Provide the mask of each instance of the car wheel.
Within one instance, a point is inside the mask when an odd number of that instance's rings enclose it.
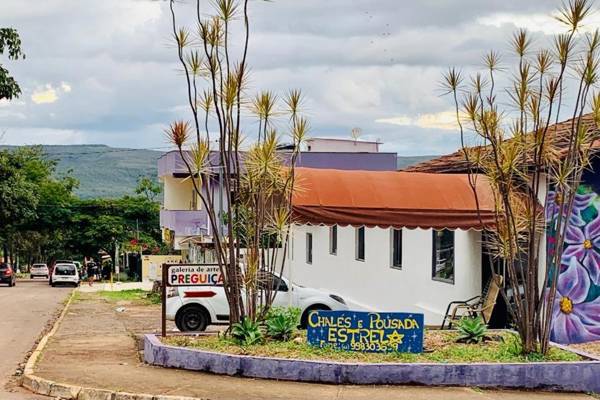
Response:
[[[175,319],[175,322],[178,329],[183,332],[196,331],[204,331],[210,321],[210,318],[206,310],[202,306],[194,305],[185,307],[178,312]]]
[[[32,275],[30,275],[30,279],[34,279],[34,276]]]
[[[308,307],[301,316],[299,328],[302,329],[306,329],[308,324],[308,318],[311,312],[314,311],[325,310],[329,310],[331,309],[327,306],[319,304],[313,305]]]
[[[52,283],[51,284],[52,287],[56,287],[56,284]]]

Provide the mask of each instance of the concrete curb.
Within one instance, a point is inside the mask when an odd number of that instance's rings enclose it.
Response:
[[[336,384],[381,385],[401,385],[412,384],[432,386],[469,386],[495,388],[532,389],[572,392],[585,392],[600,393],[600,361],[520,363],[439,363],[350,363],[300,360],[227,354],[166,345],[161,342],[156,335],[147,334],[144,339],[144,358],[146,363],[158,366],[208,372],[225,375],[269,379]]]
[[[165,395],[155,395],[139,393],[132,393],[77,386],[55,382],[39,377],[34,374],[34,368],[48,341],[56,332],[60,324],[64,318],[77,290],[74,290],[59,316],[51,329],[40,341],[28,359],[20,383],[21,386],[34,393],[59,399],[70,400],[204,400],[199,398]]]

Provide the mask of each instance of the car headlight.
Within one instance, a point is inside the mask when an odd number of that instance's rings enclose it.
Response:
[[[329,297],[338,302],[342,304],[346,305],[346,304],[345,300],[341,297],[334,294],[330,294]]]

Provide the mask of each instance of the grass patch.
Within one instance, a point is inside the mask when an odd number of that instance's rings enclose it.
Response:
[[[102,291],[98,292],[101,297],[112,302],[127,301],[145,304],[161,304],[160,294],[147,291],[140,289],[128,289],[130,290],[114,291]]]
[[[426,352],[420,354],[402,353],[366,353],[343,351],[330,348],[319,348],[308,345],[305,338],[305,333],[299,333],[293,341],[284,342],[268,341],[262,344],[247,346],[239,346],[230,339],[222,336],[203,336],[199,337],[181,336],[176,336],[163,339],[164,344],[239,355],[248,355],[307,360],[321,360],[345,362],[392,363],[404,362],[413,363],[421,362],[428,363],[474,363],[478,362],[515,363],[538,361],[580,361],[581,357],[573,353],[552,347],[546,356],[534,355],[528,358],[520,354],[519,339],[514,333],[502,332],[493,336],[495,340],[477,344],[460,344],[455,342],[459,334],[451,331],[426,331],[425,342]]]

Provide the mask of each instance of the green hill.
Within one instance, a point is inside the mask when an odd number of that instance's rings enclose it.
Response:
[[[440,156],[436,156],[433,155],[429,156],[398,156],[397,159],[397,169],[400,170],[404,169],[412,165],[416,164],[433,159],[438,157]]]
[[[42,147],[49,157],[58,161],[57,168],[59,175],[72,170],[72,175],[80,181],[80,185],[76,192],[81,198],[91,198],[98,197],[111,198],[133,193],[139,176],[157,177],[157,161],[162,153],[158,151],[139,149],[132,149],[114,148],[104,145],[51,145]],[[1,146],[5,148],[11,146]]]

